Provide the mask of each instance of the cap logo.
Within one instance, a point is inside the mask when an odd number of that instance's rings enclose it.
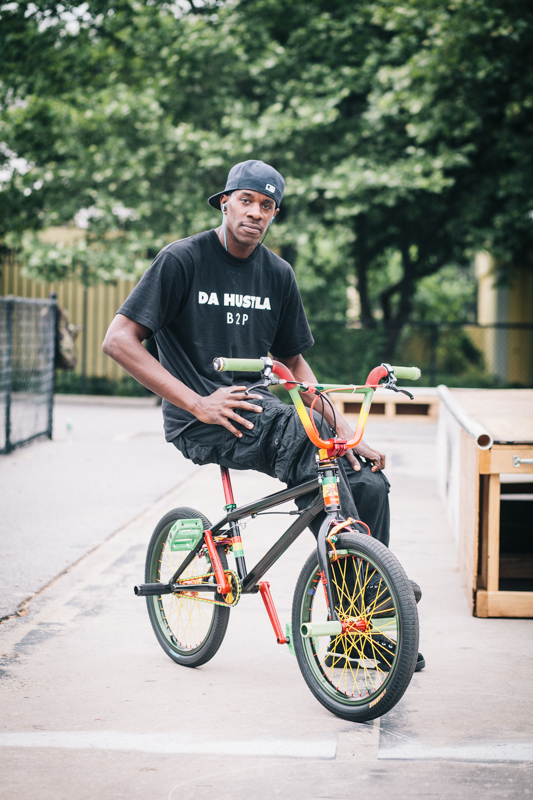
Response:
[[[276,191],[276,187],[269,183],[267,183],[265,189],[266,187],[267,191],[274,192]]]

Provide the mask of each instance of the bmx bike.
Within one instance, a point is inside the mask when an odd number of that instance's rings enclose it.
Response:
[[[388,548],[373,538],[364,522],[342,517],[338,491],[339,467],[336,460],[361,441],[375,388],[379,385],[397,392],[396,379],[418,379],[420,370],[383,364],[371,371],[364,386],[316,385],[297,382],[286,366],[269,358],[253,359],[216,358],[213,366],[219,371],[261,372],[261,381],[248,389],[280,383],[288,390],[309,438],[318,449],[317,480],[312,480],[239,507],[235,503],[228,469],[220,466],[225,500],[225,514],[214,526],[200,511],[182,507],[168,512],[156,526],[146,553],[145,583],[134,587],[135,595],[146,597],[149,617],[158,642],[173,662],[189,667],[201,666],[216,654],[224,638],[231,610],[244,595],[260,592],[279,644],[286,644],[297,659],[304,680],[318,701],[337,717],[356,722],[368,721],[387,713],[403,696],[415,670],[418,651],[419,627],[414,591],[401,565]],[[317,537],[317,547],[304,564],[295,589],[291,623],[283,630],[271,596],[269,583],[261,578],[320,512],[326,512]],[[310,492],[317,496],[305,510],[287,512],[297,516],[293,523],[252,569],[247,570],[239,523]],[[335,414],[328,394],[333,391],[351,391],[364,394],[354,437],[351,441],[334,436],[323,439],[311,413],[317,402],[328,403]],[[305,391],[314,395],[309,414],[300,395]],[[235,570],[228,569],[228,553],[235,559]]]

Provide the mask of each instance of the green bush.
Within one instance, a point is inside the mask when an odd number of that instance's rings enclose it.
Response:
[[[114,380],[104,377],[86,377],[84,382],[81,374],[57,370],[55,376],[55,394],[79,394],[136,397],[143,397],[154,395],[129,375],[119,380]]]

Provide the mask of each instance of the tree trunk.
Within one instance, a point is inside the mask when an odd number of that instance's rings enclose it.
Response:
[[[355,264],[355,273],[357,281],[357,289],[359,294],[361,307],[361,321],[364,327],[376,327],[376,321],[372,313],[372,309],[368,289],[368,280],[369,256],[367,243],[366,216],[361,214],[356,217],[354,226],[355,240],[351,249]]]
[[[412,310],[413,298],[416,289],[417,275],[417,264],[411,260],[407,246],[401,247],[403,276],[396,284],[389,287],[381,293],[380,298],[383,311],[383,320],[386,333],[385,337],[384,358],[388,363],[392,363],[403,327],[408,321]],[[392,311],[391,300],[394,295],[399,296],[396,312]]]

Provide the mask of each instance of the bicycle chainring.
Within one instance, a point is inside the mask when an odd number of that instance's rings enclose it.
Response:
[[[220,605],[233,607],[236,606],[240,599],[242,588],[242,582],[236,573],[231,570],[225,570],[224,573],[231,587],[230,592],[222,596],[223,602],[217,601]]]

